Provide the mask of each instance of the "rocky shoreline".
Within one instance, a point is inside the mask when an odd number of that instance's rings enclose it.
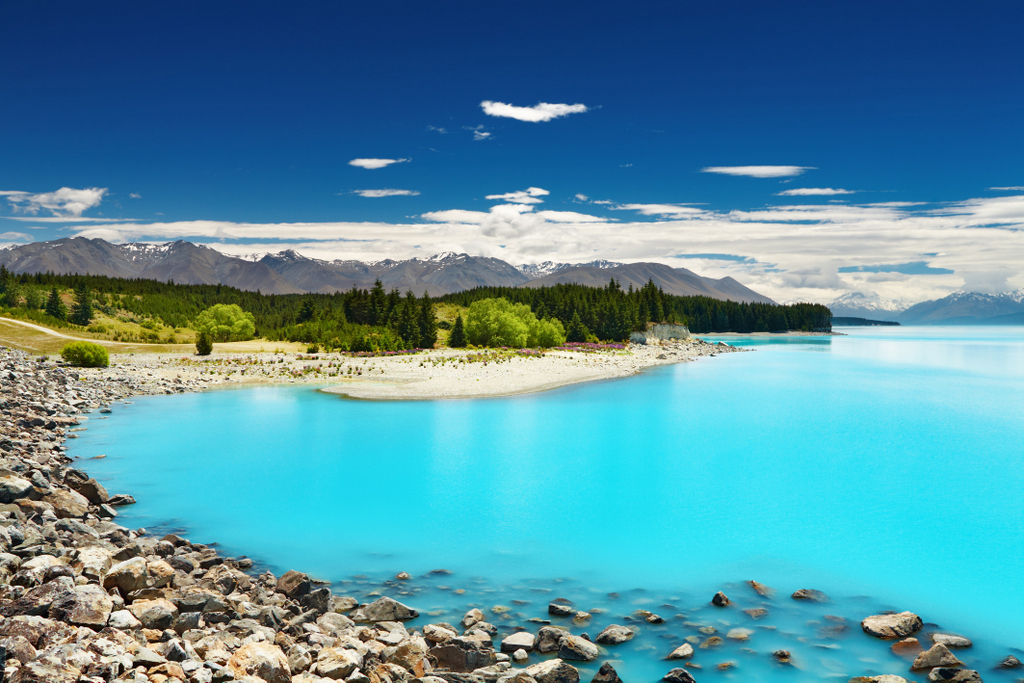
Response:
[[[417,579],[405,573],[358,597],[340,595],[301,572],[257,573],[250,559],[222,557],[216,548],[171,535],[158,538],[117,524],[118,508],[134,502],[129,494],[111,494],[67,457],[65,441],[82,422],[83,414],[135,395],[198,390],[217,382],[216,378],[181,377],[129,367],[84,372],[0,347],[0,652],[5,680],[17,683],[98,683],[102,681],[147,681],[153,683],[323,683],[340,680],[357,683],[577,683],[584,672],[600,665],[591,680],[600,683],[620,681],[613,662],[618,649],[645,631],[686,633],[671,650],[650,654],[665,661],[663,681],[684,683],[737,665],[714,654],[730,643],[746,656],[798,671],[798,657],[785,648],[758,652],[746,646],[756,633],[771,633],[769,613],[782,607],[766,586],[748,581],[742,601],[719,592],[708,602],[666,618],[645,609],[632,610],[597,630],[593,625],[607,620],[599,609],[584,610],[565,599],[546,600],[546,614],[530,616],[526,601],[469,610],[460,618],[419,624],[420,612],[382,592],[412,603],[419,594]],[[967,639],[923,623],[919,616],[905,612],[865,616],[859,630],[907,660],[907,669],[932,681],[980,681]],[[854,631],[843,618],[824,616],[830,637],[851,637]],[[790,598],[795,604],[822,605],[828,599],[816,590],[797,590]],[[860,683],[901,683],[903,676],[885,674],[853,679]],[[1021,663],[1010,656],[987,666],[1007,674]],[[715,610],[716,619],[708,619],[699,610]]]

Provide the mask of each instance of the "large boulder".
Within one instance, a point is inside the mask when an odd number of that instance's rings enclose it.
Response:
[[[228,661],[227,666],[236,679],[246,676],[254,676],[268,683],[291,683],[291,675],[287,658],[282,650],[277,645],[266,642],[255,642],[243,646],[236,651]]]
[[[92,584],[76,586],[73,593],[68,594],[65,598],[51,606],[49,614],[50,618],[80,626],[85,626],[98,630],[106,625],[113,608],[113,600],[98,585]]]
[[[937,667],[952,667],[964,665],[947,647],[947,646],[941,643],[937,643],[929,649],[921,653],[914,661],[911,668],[915,670],[920,670],[929,669]]]
[[[477,669],[489,666],[495,661],[495,654],[491,641],[467,636],[460,636],[431,648],[429,652],[436,659],[438,668],[445,669],[455,672],[470,672]]]
[[[957,635],[941,633],[932,633],[931,638],[934,643],[941,643],[951,648],[968,648],[972,647],[972,641],[965,637]]]
[[[623,682],[610,662],[604,662],[601,666],[599,670],[592,679],[591,683],[621,683]]]
[[[561,640],[571,634],[568,630],[561,627],[553,626],[544,626],[539,629],[535,645],[536,652],[545,653],[556,652],[560,646]]]
[[[307,574],[293,570],[289,570],[277,580],[276,590],[291,598],[296,599],[310,592],[312,586],[312,582]]]
[[[680,668],[674,668],[667,673],[661,680],[667,683],[696,683],[694,678],[686,669]]]
[[[140,621],[144,628],[162,630],[170,628],[178,611],[177,607],[164,597],[150,600],[136,600],[127,609]]]
[[[84,496],[76,491],[59,489],[52,489],[42,497],[42,501],[52,506],[54,512],[58,518],[81,518],[88,514],[89,506],[89,500]]]
[[[634,631],[624,626],[616,624],[611,624],[599,633],[595,640],[598,643],[606,645],[616,645],[631,640],[635,635]]]
[[[672,651],[666,658],[670,660],[685,659],[692,657],[694,653],[693,646],[689,643],[684,643]]]
[[[22,665],[10,679],[10,683],[77,683],[81,675],[81,671],[69,664],[61,664],[38,660]]]
[[[599,649],[595,644],[578,636],[568,635],[561,640],[558,652],[558,657],[562,659],[581,661],[594,661],[599,655]]]
[[[133,591],[145,589],[149,578],[146,559],[139,557],[135,557],[113,565],[107,573],[103,581],[103,587],[107,589],[117,587],[125,597]]]
[[[9,504],[27,496],[33,491],[33,484],[29,481],[12,474],[5,476],[0,476],[0,504]]]
[[[357,651],[341,647],[323,648],[317,656],[316,670],[319,675],[334,680],[338,680],[346,678],[363,665],[363,656]]]
[[[0,615],[7,617],[18,615],[47,616],[54,603],[61,603],[74,595],[75,585],[74,580],[67,576],[60,576],[55,579],[29,590],[20,598],[12,602],[3,602],[0,606]]]
[[[429,650],[427,642],[421,636],[414,636],[403,639],[393,650],[389,649],[385,651],[385,661],[398,665],[409,671],[414,671],[419,664],[420,668]]]
[[[405,621],[419,617],[418,611],[388,597],[382,597],[372,603],[354,611],[350,616],[355,622]]]
[[[547,661],[538,663],[526,668],[523,672],[532,678],[538,683],[578,683],[580,679],[579,672],[576,668],[560,659],[553,659]]]
[[[519,649],[523,649],[527,652],[531,652],[534,648],[535,638],[533,634],[524,631],[512,634],[502,640],[500,648],[502,652],[508,653],[512,653]]]
[[[86,498],[91,505],[100,505],[108,503],[110,499],[109,493],[106,490],[96,479],[92,478],[84,480],[80,480],[69,478],[66,483],[73,489]]]
[[[873,615],[865,618],[861,623],[862,628],[865,633],[880,638],[904,638],[917,632],[922,626],[922,621],[919,616],[910,612],[903,612],[896,614]]]

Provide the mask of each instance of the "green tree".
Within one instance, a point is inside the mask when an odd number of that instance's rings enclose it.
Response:
[[[438,327],[433,304],[427,292],[426,291],[420,301],[420,306],[418,324],[420,336],[419,343],[420,347],[427,349],[433,348],[437,341],[437,331]]]
[[[566,339],[568,342],[581,343],[586,341],[590,333],[588,329],[583,324],[580,318],[578,311],[574,311],[572,317],[566,330]]]
[[[213,338],[209,332],[203,331],[198,334],[195,343],[197,355],[204,356],[211,355],[213,348]]]
[[[315,307],[311,298],[304,299],[299,311],[297,318],[297,323],[304,323],[313,319],[315,314]]]
[[[254,318],[252,314],[242,310],[237,304],[216,304],[199,314],[195,323],[195,327],[198,332],[206,332],[210,334],[215,342],[242,341],[253,338],[255,331]]]
[[[92,319],[93,313],[89,291],[84,283],[75,289],[75,298],[70,317],[70,322],[77,325],[84,326],[88,326]]]
[[[34,287],[28,287],[24,294],[26,307],[33,310],[37,310],[43,308],[45,300],[38,288]]]
[[[527,304],[514,304],[504,298],[485,299],[471,303],[465,326],[467,339],[475,345],[482,346],[519,348],[529,346],[541,346],[548,347],[558,345],[565,342],[565,333],[562,324],[556,320],[547,319],[539,321]]]
[[[62,321],[67,320],[68,313],[65,305],[56,287],[53,287],[50,292],[45,307],[45,312],[52,317]]]
[[[466,348],[467,342],[462,315],[459,315],[455,322],[447,345],[452,348]]]
[[[8,284],[0,297],[0,303],[9,308],[15,308],[19,305],[21,298],[21,293],[20,288],[12,282]]]
[[[415,297],[411,291],[410,291],[402,302],[398,316],[397,325],[397,331],[399,335],[405,342],[405,349],[420,348],[420,330],[418,317],[416,309]]]

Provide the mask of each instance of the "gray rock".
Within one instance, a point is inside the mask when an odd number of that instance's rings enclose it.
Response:
[[[533,651],[535,642],[535,636],[531,633],[524,631],[510,635],[502,640],[500,648],[502,652],[509,653],[522,649],[528,652]]]
[[[686,670],[682,668],[674,668],[667,673],[661,680],[670,683],[696,683],[695,678]]]
[[[1021,662],[1014,655],[1009,655],[1000,663],[1000,667],[1006,669],[1013,669],[1021,667]]]
[[[161,630],[170,628],[178,611],[177,607],[167,599],[159,598],[151,600],[136,600],[127,609],[139,620],[144,628]]]
[[[68,664],[61,664],[42,661],[37,660],[23,665],[14,675],[11,679],[11,683],[77,683],[81,674],[80,670]]]
[[[528,652],[524,649],[517,649],[512,655],[512,659],[517,663],[521,664],[527,662],[529,658]]]
[[[523,670],[526,675],[532,678],[538,683],[578,683],[580,679],[579,672],[576,668],[560,659],[554,659],[532,665]]]
[[[572,635],[568,635],[562,639],[559,646],[558,655],[561,659],[583,661],[594,661],[599,655],[599,648],[593,643],[580,637]]]
[[[464,628],[469,628],[479,622],[483,621],[485,617],[482,611],[476,607],[466,612],[461,622]]]
[[[598,671],[592,679],[591,683],[622,683],[622,682],[616,671],[610,662],[604,662]]]
[[[388,597],[382,597],[374,602],[358,609],[350,615],[353,620],[357,622],[404,621],[416,618],[419,614],[418,611]]]
[[[825,603],[829,601],[827,595],[820,591],[812,589],[799,589],[792,594],[792,599],[797,600],[805,600],[810,602]]]
[[[564,617],[570,617],[576,615],[576,610],[570,606],[556,603],[550,603],[548,607],[548,614],[553,616]]]
[[[33,486],[31,482],[22,478],[12,475],[8,475],[0,477],[0,504],[9,504],[27,496],[32,492]]]
[[[939,633],[932,633],[931,638],[934,643],[941,643],[950,648],[968,648],[972,647],[972,641],[965,637],[951,634]]]
[[[544,626],[539,629],[535,645],[536,651],[540,653],[548,653],[557,651],[559,649],[561,640],[571,634],[568,630],[557,626]]]
[[[141,623],[129,610],[119,610],[111,613],[107,624],[112,628],[123,630],[130,630],[136,628],[141,628]]]
[[[689,643],[683,643],[669,654],[666,658],[670,660],[685,659],[692,657],[694,653],[693,646]]]
[[[934,683],[944,682],[961,683],[982,683],[982,679],[978,671],[966,669],[960,669],[940,667],[931,670],[928,675],[928,680]]]
[[[291,683],[291,673],[288,667],[287,658],[278,646],[271,643],[261,642],[254,642],[243,646],[234,653],[228,662],[227,668],[233,673],[236,679],[246,676],[254,676],[267,683]]]
[[[494,649],[489,639],[483,640],[465,636],[461,636],[430,648],[429,652],[436,660],[439,668],[465,673],[489,666],[496,661]]]
[[[731,604],[731,602],[727,596],[723,592],[719,591],[712,597],[711,603],[716,606],[723,607],[727,606]]]
[[[880,638],[904,638],[917,632],[922,626],[922,621],[920,617],[910,612],[903,612],[898,614],[876,615],[866,617],[861,623],[862,628],[865,633]]]
[[[80,626],[85,626],[98,630],[107,624],[113,608],[113,601],[98,585],[88,584],[75,587],[73,592],[51,606],[50,613],[50,618]]]
[[[938,667],[947,667],[962,666],[963,664],[948,648],[947,646],[941,643],[936,643],[929,649],[919,654],[912,664],[911,668],[915,670],[920,670]]]
[[[611,624],[601,631],[595,639],[597,643],[608,645],[617,645],[631,640],[635,635],[634,631],[624,626],[616,624]]]
[[[310,592],[312,584],[308,575],[294,570],[289,570],[277,580],[276,591],[282,593],[291,598],[296,599]]]
[[[103,580],[103,587],[107,589],[115,587],[119,589],[123,595],[146,587],[148,580],[147,564],[144,558],[136,557],[118,563],[110,568]]]

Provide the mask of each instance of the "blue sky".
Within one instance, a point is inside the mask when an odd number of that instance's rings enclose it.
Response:
[[[1019,34],[1024,8],[1020,2],[689,2],[613,3],[326,2],[5,2],[0,13],[0,244],[22,243],[80,234],[119,241],[187,238],[239,254],[287,248],[323,258],[402,258],[449,249],[524,261],[656,260],[717,277],[728,274],[776,298],[828,301],[852,290],[917,301],[961,288],[994,291],[1024,287],[1024,69]],[[397,160],[352,165],[356,159]]]

